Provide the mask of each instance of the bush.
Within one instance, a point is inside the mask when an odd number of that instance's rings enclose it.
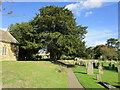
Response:
[[[34,54],[33,57],[34,60],[41,60],[42,56],[40,55],[38,55]]]

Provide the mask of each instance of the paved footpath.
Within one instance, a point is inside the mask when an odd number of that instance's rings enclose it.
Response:
[[[67,73],[68,71],[68,88],[82,88],[80,89],[85,90],[81,84],[79,82],[72,70],[72,68],[68,68]]]

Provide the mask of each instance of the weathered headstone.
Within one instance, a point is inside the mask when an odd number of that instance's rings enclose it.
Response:
[[[120,65],[118,65],[118,66],[117,69],[118,67],[118,72],[120,72]]]
[[[88,65],[86,64],[89,62],[85,62],[85,63],[86,69]]]
[[[87,65],[87,74],[89,75],[93,75],[93,70],[94,72],[93,67],[93,63],[92,62],[88,62]]]
[[[99,74],[103,74],[103,68],[100,64],[98,68]]]
[[[95,66],[97,69],[98,65],[98,62],[95,62]]]
[[[101,75],[99,74],[97,74],[97,79],[98,81],[102,81]]]

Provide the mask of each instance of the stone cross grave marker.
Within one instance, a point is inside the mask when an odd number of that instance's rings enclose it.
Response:
[[[87,74],[89,75],[93,75],[93,63],[92,62],[88,62],[87,65]]]
[[[102,81],[102,79],[100,74],[97,74],[96,76],[98,81]]]
[[[100,64],[98,68],[99,74],[103,74],[103,68]]]

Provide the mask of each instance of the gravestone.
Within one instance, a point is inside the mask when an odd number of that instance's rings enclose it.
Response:
[[[95,66],[97,69],[98,65],[98,62],[95,62]]]
[[[100,74],[97,74],[96,76],[98,81],[102,81],[102,79]]]
[[[89,75],[93,75],[93,70],[94,72],[93,67],[93,63],[92,62],[88,62],[87,65],[87,74]]]
[[[118,67],[118,72],[120,72],[120,65],[118,65],[118,66],[117,69]]]
[[[98,68],[99,74],[103,74],[103,68],[100,64]]]
[[[85,62],[85,65],[87,69],[87,63],[89,62]]]

